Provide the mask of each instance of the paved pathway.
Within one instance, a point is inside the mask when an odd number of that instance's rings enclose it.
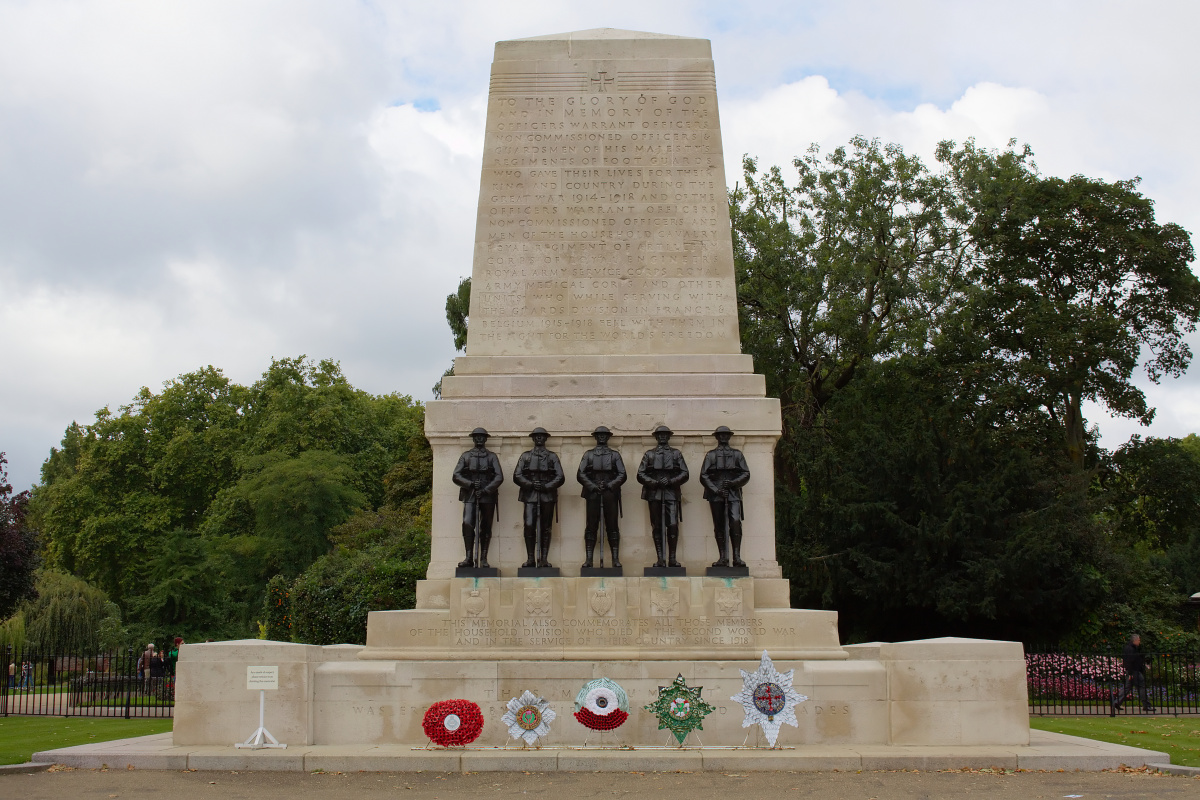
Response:
[[[751,772],[716,771],[681,773],[588,773],[566,772],[416,773],[360,772],[353,773],[107,770],[74,770],[0,776],[0,797],[18,800],[112,800],[116,798],[185,797],[189,800],[328,800],[345,797],[357,800],[482,800],[515,796],[532,800],[590,800],[652,797],[656,800],[691,800],[728,797],[819,798],[823,800],[910,800],[966,797],[975,800],[1033,800],[1037,798],[1200,798],[1200,779],[1143,772],[1022,772],[1014,774],[975,771]]]

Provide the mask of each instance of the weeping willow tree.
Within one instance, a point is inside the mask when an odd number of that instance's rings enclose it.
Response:
[[[110,649],[115,646],[121,629],[119,609],[103,591],[74,576],[57,571],[43,570],[39,574],[36,584],[37,597],[24,603],[19,613],[23,616],[25,645],[28,650],[46,652],[84,652]]]
[[[9,648],[15,653],[23,652],[26,637],[25,632],[25,619],[23,611],[19,610],[10,617],[0,622],[0,653]]]

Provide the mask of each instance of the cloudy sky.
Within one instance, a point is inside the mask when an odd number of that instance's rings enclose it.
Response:
[[[1042,171],[1115,179],[1141,176],[1162,220],[1200,231],[1200,165],[1193,140],[1200,123],[1199,5],[1185,2],[774,2],[611,0],[605,3],[250,0],[139,1],[0,0],[0,441],[16,488],[27,488],[68,424],[129,401],[142,385],[156,389],[173,376],[212,363],[238,382],[253,382],[275,355],[338,359],[352,384],[375,393],[399,391],[423,400],[454,355],[443,312],[444,298],[470,270],[489,67],[494,41],[604,26],[710,38],[714,49],[729,179],[734,181],[743,152],[783,165],[813,142],[832,148],[858,133],[897,142],[927,158],[938,139],[975,137],[982,145],[1001,146],[1012,136],[1033,145]],[[1200,431],[1200,366],[1184,379],[1147,387],[1159,417],[1147,433],[1162,436]],[[1092,409],[1109,447],[1140,429]]]

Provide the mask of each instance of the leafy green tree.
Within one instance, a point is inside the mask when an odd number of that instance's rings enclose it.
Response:
[[[26,646],[31,650],[45,652],[68,652],[95,651],[112,648],[116,643],[109,638],[120,629],[120,611],[101,590],[74,576],[51,570],[43,570],[38,574],[36,599],[26,602],[22,609],[25,622]]]
[[[932,356],[907,356],[862,367],[861,374],[826,405],[822,427],[797,436],[794,455],[804,491],[782,494],[779,551],[799,606],[837,608],[845,638],[852,640],[890,640],[952,634],[1051,641],[1072,629],[1108,589],[1106,551],[1079,476],[1067,469],[1059,450],[1044,445],[1051,422],[1046,416],[1029,415],[1015,422],[1004,419],[1010,411],[980,400],[978,385],[947,395],[946,386],[962,379],[964,373]]]
[[[950,200],[944,178],[930,173],[918,158],[905,154],[900,147],[858,137],[821,160],[815,147],[793,162],[798,174],[796,186],[788,186],[777,166],[760,176],[754,159],[744,159],[745,186],[730,193],[743,345],[768,379],[769,392],[779,397],[792,422],[808,429],[833,395],[848,384],[862,363],[923,347],[938,310],[945,305],[963,260],[961,232],[945,212]]]
[[[1184,336],[1194,330],[1200,314],[1200,282],[1188,267],[1195,255],[1188,233],[1177,224],[1156,222],[1152,202],[1136,191],[1138,180],[1107,182],[1078,175],[1068,179],[1039,176],[1029,150],[987,151],[969,142],[957,150],[947,141],[939,146],[938,159],[946,165],[967,216],[971,238],[978,255],[969,274],[976,321],[997,358],[1011,365],[1015,378],[1060,424],[1067,451],[1075,465],[1084,466],[1087,430],[1081,407],[1085,399],[1103,403],[1111,413],[1150,422],[1155,412],[1130,379],[1144,351],[1150,354],[1144,369],[1151,381],[1182,374],[1192,357]]]
[[[411,608],[415,606],[416,582],[424,578],[428,566],[430,545],[429,530],[431,507],[427,502],[417,514],[393,508],[357,515],[334,532],[337,549],[319,559],[294,582],[291,588],[292,637],[296,641],[315,644],[365,643],[367,616],[370,611]]]
[[[455,292],[447,297],[445,310],[447,321],[452,331],[455,350],[464,351],[467,341],[471,288],[471,277],[466,277],[461,280]]]
[[[39,541],[35,531],[26,522],[29,491],[13,494],[13,486],[8,482],[5,453],[0,452],[0,621],[12,614],[20,602],[34,593],[34,575],[40,563]]]
[[[937,154],[945,169],[935,175],[901,149],[858,138],[821,161],[815,151],[795,162],[799,179],[790,187],[776,168],[760,174],[753,159],[746,159],[745,188],[730,193],[743,346],[782,405],[784,434],[776,450],[778,552],[800,604],[838,608],[850,638],[886,638],[957,632],[1047,639],[1081,630],[1107,595],[1149,593],[1145,577],[1155,574],[1144,556],[1131,571],[1122,564],[1123,551],[1108,537],[1104,498],[1088,491],[1090,475],[1077,467],[1103,459],[1079,412],[1082,399],[1097,398],[1118,412],[1149,419],[1144,399],[1128,381],[1142,346],[1149,348],[1151,378],[1182,372],[1191,356],[1182,338],[1196,323],[1196,279],[1186,267],[1193,255],[1186,231],[1154,222],[1151,204],[1128,183],[1047,179],[1036,173],[1028,151],[995,153],[944,142]]]
[[[49,564],[78,575],[102,589],[125,610],[130,628],[197,638],[246,634],[262,601],[268,577],[281,573],[291,580],[331,548],[328,532],[359,509],[376,510],[391,496],[385,482],[414,448],[424,451],[422,406],[401,395],[374,396],[351,387],[335,362],[296,358],[277,359],[252,386],[236,385],[211,366],[168,382],[159,394],[145,389],[116,413],[102,408],[92,424],[68,426],[61,447],[52,450],[30,504],[31,517],[44,533]]]

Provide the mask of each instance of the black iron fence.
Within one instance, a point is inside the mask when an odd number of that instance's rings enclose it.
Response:
[[[3,685],[0,689],[0,715],[82,716],[103,717],[171,717],[173,713],[175,683],[174,664],[168,659],[147,659],[141,652],[86,654],[74,653],[16,652],[10,649],[5,653]]]
[[[1037,715],[1080,715],[1109,714],[1112,701],[1123,690],[1125,675],[1121,656],[1107,653],[1051,652],[1026,652],[1026,659],[1030,712]],[[1200,653],[1145,653],[1147,667],[1145,684],[1149,702],[1160,715],[1200,714]],[[1120,715],[1142,714],[1141,701],[1135,686],[1131,696],[1124,701]]]

